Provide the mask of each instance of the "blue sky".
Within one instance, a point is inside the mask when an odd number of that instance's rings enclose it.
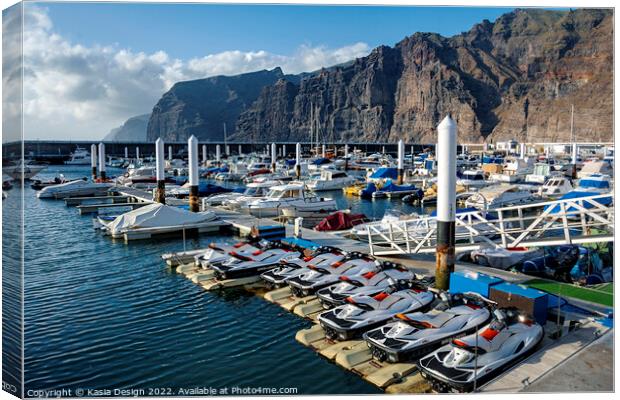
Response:
[[[419,7],[357,6],[271,6],[186,4],[122,4],[106,3],[84,4],[42,3],[46,7],[57,31],[66,38],[87,45],[116,43],[137,51],[152,52],[163,49],[173,57],[186,58],[197,57],[233,49],[244,51],[263,50],[281,54],[288,54],[302,44],[338,47],[361,41],[368,44],[371,48],[383,44],[392,45],[406,36],[418,31],[439,33],[445,36],[450,36],[470,29],[472,25],[485,19],[493,20],[512,8]]]
[[[407,36],[419,31],[434,32],[449,36],[468,30],[475,24],[485,19],[494,20],[512,8],[442,7],[232,5],[137,3],[81,3],[27,2],[25,6],[24,64],[29,72],[24,81],[24,130],[28,138],[79,139],[100,138],[132,116],[150,113],[161,96],[176,82],[218,75],[231,75],[280,66],[285,73],[308,72],[365,56],[376,46],[393,45]],[[8,13],[6,20],[20,21],[19,16]],[[3,29],[13,25],[3,22]]]

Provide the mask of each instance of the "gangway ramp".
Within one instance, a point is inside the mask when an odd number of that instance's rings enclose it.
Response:
[[[584,197],[547,201],[497,208],[485,212],[480,210],[457,213],[455,223],[456,251],[472,250],[487,246],[498,246],[506,248],[592,243],[613,241],[614,205],[613,193]],[[377,222],[366,225],[366,232],[370,253],[375,256],[435,252],[437,229],[436,217],[425,216],[420,218],[388,222]]]

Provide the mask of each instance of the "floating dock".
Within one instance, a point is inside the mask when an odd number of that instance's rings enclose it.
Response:
[[[235,287],[246,289],[296,315],[315,323],[311,327],[297,332],[295,336],[297,341],[332,362],[351,372],[388,393],[422,393],[431,391],[430,385],[418,372],[415,363],[403,363],[391,364],[373,359],[365,342],[359,339],[337,342],[326,338],[322,328],[317,323],[317,315],[324,311],[317,297],[313,295],[301,298],[293,296],[289,287],[267,290],[258,277],[217,281],[212,271],[199,268],[194,262],[194,257],[208,249],[201,249],[162,255],[168,265],[176,268],[176,272],[183,275],[206,290],[218,290]],[[526,390],[529,385],[568,360],[577,352],[589,345],[609,329],[590,319],[573,321],[573,330],[548,322],[545,327],[547,335],[537,351],[525,360],[485,385],[477,391],[506,393]],[[319,245],[326,245],[340,248],[346,251],[368,252],[368,244],[331,234],[302,228],[301,233],[303,238]],[[275,224],[273,220],[259,218],[211,207],[216,214],[242,236],[250,233],[255,226]],[[431,257],[408,256],[404,257],[377,257],[401,264],[417,273],[426,275],[435,273],[435,261]],[[457,263],[456,270],[466,269],[497,276],[508,282],[522,283],[532,278],[525,275],[498,270],[492,270],[470,263]],[[284,224],[287,236],[292,236],[293,225]],[[556,340],[548,338],[559,333],[563,336]]]

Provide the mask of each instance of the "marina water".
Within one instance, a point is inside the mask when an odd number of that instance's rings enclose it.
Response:
[[[92,227],[91,216],[80,216],[74,208],[65,206],[63,201],[39,199],[27,184],[25,190],[15,186],[4,201],[4,217],[18,215],[18,197],[23,194],[26,209],[25,222],[25,381],[27,390],[146,388],[243,387],[295,387],[298,394],[339,393],[377,393],[378,389],[315,354],[295,341],[295,332],[311,324],[252,294],[242,291],[208,292],[167,268],[159,256],[163,253],[183,250],[183,239],[149,240],[126,244],[98,234]],[[341,206],[379,219],[390,205],[416,210],[397,201],[345,199],[341,192],[326,192],[324,196],[335,196]],[[59,172],[70,178],[88,177],[89,167],[51,166],[38,177],[49,179]],[[185,242],[186,249],[204,247],[212,240],[236,240],[230,237],[203,236]],[[109,175],[121,174],[122,170],[108,170]]]

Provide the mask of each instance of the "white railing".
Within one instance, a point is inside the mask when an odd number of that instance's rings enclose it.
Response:
[[[613,241],[613,228],[614,216],[613,193],[587,197],[550,201],[504,207],[485,211],[475,211],[457,214],[455,222],[456,247],[461,250],[469,250],[490,244],[508,248],[523,246],[534,246]],[[371,254],[375,255],[423,253],[434,252],[436,243],[436,217],[423,217],[416,219],[397,221],[390,223],[380,222],[368,224],[366,230]]]

